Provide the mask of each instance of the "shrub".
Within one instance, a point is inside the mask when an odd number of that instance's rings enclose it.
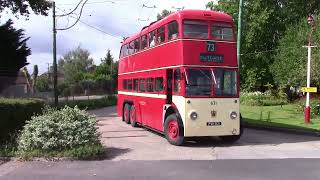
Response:
[[[96,119],[84,111],[82,111],[77,107],[71,108],[66,106],[60,110],[52,109],[54,108],[46,108],[41,116],[33,116],[31,120],[27,122],[18,140],[18,150],[23,154],[27,153],[31,151],[35,151],[39,150],[43,152],[58,151],[66,151],[83,146],[92,145],[100,145],[99,137],[100,135],[97,130],[96,123]]]
[[[268,106],[283,105],[288,103],[286,97],[280,93],[279,93],[275,95],[268,91],[264,93],[258,91],[256,92],[241,92],[240,96],[240,100],[241,104],[253,106]]]
[[[115,96],[108,96],[100,99],[84,100],[80,100],[64,102],[60,103],[59,108],[66,106],[66,105],[70,107],[74,107],[76,106],[80,108],[81,109],[94,109],[106,107],[116,105],[117,101],[117,97]]]
[[[318,117],[320,116],[320,114],[319,110],[320,110],[318,106],[320,106],[320,101],[316,99],[310,99],[310,110],[311,118]],[[297,111],[303,113],[305,110],[305,103],[306,103],[305,99],[301,99],[300,101],[297,101],[296,105]]]
[[[34,99],[12,99],[0,98],[0,143],[5,140],[12,136],[18,131],[22,129],[25,124],[27,120],[30,120],[32,116],[41,113],[41,111],[44,106],[44,102],[40,100]]]

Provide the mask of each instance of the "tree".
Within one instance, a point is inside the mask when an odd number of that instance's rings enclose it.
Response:
[[[27,58],[31,53],[30,47],[28,48],[26,43],[29,38],[24,38],[24,30],[20,29],[16,29],[12,26],[13,22],[10,20],[4,24],[0,26],[0,54],[1,58],[0,63],[0,77],[1,81],[0,86],[0,92],[8,86],[14,82],[20,69],[26,65],[27,65]]]
[[[36,85],[35,84],[36,89],[40,92],[46,92],[50,91],[50,87],[49,86],[50,82],[49,79],[48,74],[45,74],[41,75],[37,78]]]
[[[274,58],[277,52],[273,50],[278,48],[279,41],[284,34],[287,28],[297,23],[301,17],[306,17],[308,14],[317,12],[320,6],[320,1],[316,0],[305,1],[297,0],[290,1],[284,0],[246,0],[243,9],[243,32],[241,50],[242,48],[242,53],[240,65],[241,87],[250,90],[264,90],[267,83],[274,84],[274,81],[272,73],[269,66],[274,62]],[[239,0],[219,0],[218,3],[210,2],[207,4],[207,8],[214,10],[221,11],[231,15],[236,21],[238,18],[238,8]]]
[[[107,51],[106,58],[105,56],[102,60],[101,58],[101,63],[105,64],[110,65],[112,64],[114,59],[112,55],[111,56],[111,52],[109,48]]]
[[[283,87],[290,86],[297,87],[306,86],[307,63],[307,49],[302,47],[308,44],[308,40],[311,27],[307,23],[306,18],[302,18],[298,24],[287,29],[284,36],[280,41],[279,50],[275,57],[275,60],[271,67],[276,83]],[[311,74],[311,85],[314,86],[320,87],[320,70],[319,72],[320,64],[320,53],[317,48],[313,48],[312,51]],[[320,30],[314,32],[313,37],[313,45],[320,46]],[[320,28],[320,17],[317,21],[317,28]]]
[[[48,15],[48,10],[49,10],[51,6],[51,2],[48,0],[0,0],[0,13],[4,11],[6,8],[10,9],[13,14],[27,15],[27,17],[30,13],[30,8],[35,14]]]
[[[162,11],[162,12],[157,14],[157,20],[160,20],[169,15],[173,12],[165,9],[163,10]]]
[[[90,58],[90,54],[88,50],[82,49],[79,45],[77,48],[71,51],[66,54],[59,60],[58,64],[59,70],[63,73],[65,80],[66,83],[73,84],[79,83],[80,81],[84,79],[83,74],[90,70],[90,69],[93,65],[93,60],[94,59]]]

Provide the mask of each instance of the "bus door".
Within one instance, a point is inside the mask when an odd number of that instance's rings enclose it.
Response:
[[[166,104],[171,104],[172,102],[172,84],[173,70],[171,69],[167,69],[166,72]]]

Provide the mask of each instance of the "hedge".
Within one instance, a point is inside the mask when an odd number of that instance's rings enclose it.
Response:
[[[86,109],[88,110],[101,108],[111,106],[113,106],[117,104],[117,97],[115,96],[109,96],[99,99],[79,100],[71,101],[73,100],[71,100],[63,102],[60,102],[58,107],[59,109],[62,108],[67,105],[67,106],[71,107],[75,107],[76,106],[81,109]]]
[[[40,114],[45,105],[43,101],[35,99],[14,99],[0,98],[0,143],[6,141],[11,136],[15,135],[17,131],[21,130],[25,124],[27,120],[30,120],[32,116],[36,114]]]

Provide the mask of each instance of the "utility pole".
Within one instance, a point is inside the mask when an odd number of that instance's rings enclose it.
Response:
[[[52,4],[53,2],[53,80],[54,78],[53,82],[54,96],[54,103],[56,107],[58,104],[58,98],[57,81],[57,59],[56,42],[56,36],[57,32],[56,27],[56,20],[55,3],[53,0]]]
[[[242,26],[242,14],[243,4],[243,0],[240,0],[239,5],[238,21],[238,27],[237,42],[237,54],[238,68],[240,68],[240,63],[241,43]]]

